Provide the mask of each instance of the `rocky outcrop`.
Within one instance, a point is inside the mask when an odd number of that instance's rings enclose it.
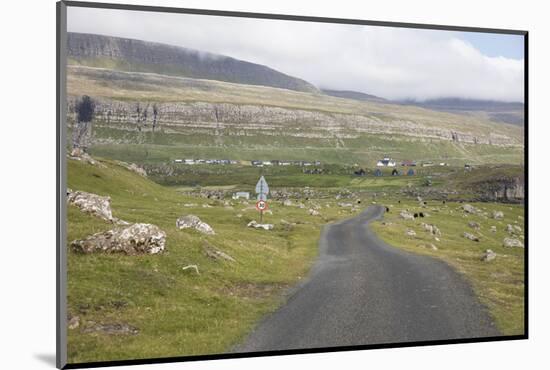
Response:
[[[215,232],[211,226],[204,222],[200,220],[200,218],[194,215],[188,215],[180,217],[176,221],[176,227],[179,229],[194,229],[204,234],[210,235],[214,235]]]
[[[110,203],[111,199],[107,196],[101,196],[96,194],[79,191],[69,192],[67,199],[68,203],[77,207],[84,212],[101,218],[108,221],[113,221],[112,211],[111,210]]]
[[[126,227],[120,227],[103,232],[96,233],[82,240],[76,240],[71,242],[70,246],[73,251],[86,254],[99,252],[104,253],[123,253],[128,255],[145,254],[156,254],[165,250],[166,233],[156,226],[151,224],[137,223]]]
[[[480,196],[480,200],[486,201],[509,202],[523,202],[525,198],[524,178],[522,176],[514,177],[499,176],[492,179],[472,184],[471,189],[475,190]]]
[[[161,104],[133,101],[120,101],[96,98],[95,124],[108,123],[123,128],[130,124],[137,124],[136,107],[140,104],[141,116],[139,124],[145,127],[152,125],[153,107],[156,107],[158,120],[156,124],[166,128],[173,127],[183,127],[199,132],[210,133],[214,130],[231,129],[238,135],[246,136],[248,131],[262,130],[262,134],[276,136],[281,134],[298,137],[327,138],[341,137],[354,138],[364,134],[392,134],[430,140],[456,141],[467,144],[480,144],[520,146],[521,142],[514,138],[491,133],[484,136],[450,130],[446,128],[428,125],[418,122],[401,118],[388,118],[382,119],[375,115],[350,114],[271,106],[243,104],[200,102],[165,102]],[[73,111],[77,97],[69,97],[68,104],[69,113]],[[306,124],[308,130],[294,130]]]

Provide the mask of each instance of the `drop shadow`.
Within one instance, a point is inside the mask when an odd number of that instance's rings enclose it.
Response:
[[[44,353],[40,354],[34,354],[34,357],[44,363],[53,367],[56,367],[56,355],[54,354],[49,353],[45,354]]]

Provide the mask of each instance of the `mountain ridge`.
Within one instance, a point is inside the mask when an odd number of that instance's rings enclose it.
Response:
[[[95,67],[105,67],[117,70],[128,71],[153,72],[176,76],[224,81],[251,85],[268,86],[306,92],[320,92],[314,85],[302,79],[297,78],[278,71],[267,66],[237,59],[231,57],[173,45],[119,37],[84,33],[67,32],[67,52],[69,63]]]

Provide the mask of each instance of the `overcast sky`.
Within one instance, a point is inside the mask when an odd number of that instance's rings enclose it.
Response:
[[[68,7],[68,31],[100,34],[166,43],[224,55],[268,66],[284,73],[304,79],[321,88],[358,91],[391,99],[415,99],[420,100],[443,97],[454,97],[510,101],[524,101],[523,36],[488,34],[351,25],[242,18]]]

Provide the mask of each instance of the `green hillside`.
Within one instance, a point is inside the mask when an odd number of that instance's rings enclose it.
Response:
[[[336,207],[322,210],[323,217],[308,216],[307,208],[283,207],[275,202],[271,204],[272,215],[266,214],[263,221],[275,224],[273,232],[246,228],[247,223],[259,216],[253,206],[235,202],[226,206],[222,202],[184,196],[171,189],[160,186],[110,161],[100,161],[105,167],[91,165],[78,161],[68,160],[68,187],[112,197],[113,216],[131,222],[154,223],[167,233],[166,251],[159,255],[132,256],[95,254],[85,256],[68,251],[68,314],[80,317],[80,328],[69,330],[68,347],[69,362],[83,362],[221,353],[227,351],[245,335],[259,318],[282,303],[284,290],[305,276],[317,252],[317,242],[322,224],[345,214]],[[83,213],[72,205],[68,207],[68,242],[115,227],[109,223]],[[175,226],[176,217],[193,213],[213,227],[217,235],[205,236],[194,231],[178,230]],[[93,323],[126,323],[139,329],[138,335],[112,335],[100,333],[86,333],[84,329]],[[216,261],[207,257],[202,248],[205,240],[215,247],[232,256],[237,262]],[[201,275],[181,268],[190,264],[197,264]],[[203,208],[208,203],[212,208]],[[345,215],[352,215],[348,209]]]

